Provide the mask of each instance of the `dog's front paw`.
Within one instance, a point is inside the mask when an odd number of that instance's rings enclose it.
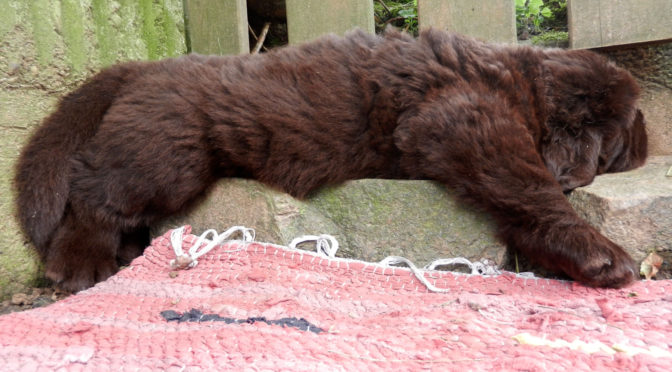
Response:
[[[45,276],[55,282],[57,287],[65,291],[74,293],[91,287],[96,283],[105,280],[117,272],[118,268],[115,258],[79,257],[75,259],[59,260],[56,259],[48,260],[45,266],[46,271]]]
[[[587,228],[582,234],[582,238],[576,240],[580,241],[583,246],[575,247],[569,252],[570,262],[562,269],[574,279],[585,284],[596,287],[618,288],[626,286],[639,278],[635,261],[620,247],[601,235],[591,228]]]

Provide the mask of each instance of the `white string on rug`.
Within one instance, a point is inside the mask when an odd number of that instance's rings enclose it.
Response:
[[[185,269],[195,267],[198,263],[197,259],[210,251],[215,247],[230,239],[233,234],[238,233],[242,234],[242,241],[246,243],[254,241],[255,235],[254,229],[248,228],[241,226],[233,226],[219,235],[215,229],[210,229],[202,233],[186,254],[183,250],[182,245],[185,226],[174,229],[171,233],[171,244],[175,253],[176,258],[170,261],[170,267],[174,269]],[[230,253],[242,250],[242,247],[234,250],[223,251],[223,253]],[[205,242],[205,246],[199,250],[199,249]],[[213,236],[209,239],[209,235]]]
[[[420,269],[415,266],[411,261],[406,258],[398,256],[389,256],[379,262],[379,264],[389,266],[393,266],[401,264],[405,264],[411,271],[420,282],[431,292],[444,293],[450,292],[450,289],[437,287],[430,283],[428,279],[424,276],[425,270]]]
[[[335,258],[335,255],[339,248],[339,244],[335,237],[327,234],[322,234],[318,236],[314,235],[307,235],[295,238],[290,243],[288,248],[297,249],[297,245],[305,243],[314,241],[316,244],[316,253],[328,256],[326,257]]]
[[[443,293],[450,292],[450,289],[437,287],[429,282],[429,280],[424,276],[426,270],[436,270],[436,267],[441,266],[461,264],[468,266],[471,270],[471,274],[476,275],[498,275],[502,272],[496,268],[496,266],[487,264],[482,262],[473,262],[473,263],[465,258],[460,257],[448,259],[439,259],[435,260],[421,269],[417,268],[409,259],[398,256],[389,256],[379,262],[380,265],[393,266],[401,264],[405,264],[419,281],[431,292]]]
[[[170,239],[176,258],[170,261],[171,268],[176,269],[194,268],[198,263],[197,259],[210,251],[215,247],[220,245],[232,235],[237,232],[241,233],[243,242],[254,242],[255,233],[253,229],[240,226],[235,226],[218,235],[215,229],[210,229],[202,233],[186,254],[182,248],[185,226],[172,230]],[[485,262],[472,262],[462,257],[435,260],[421,269],[415,266],[409,259],[398,256],[389,256],[378,263],[385,266],[395,266],[401,264],[405,264],[419,281],[430,291],[442,293],[450,292],[450,289],[436,287],[424,275],[426,271],[435,270],[438,266],[463,265],[469,267],[472,275],[498,275],[502,272],[493,264]],[[315,242],[316,252],[329,258],[334,258],[339,248],[339,244],[335,237],[327,234],[307,235],[298,237],[292,240],[289,245],[289,249],[297,249],[298,245],[310,242]],[[227,253],[241,251],[243,247],[232,250],[223,251]],[[207,243],[203,248],[199,250],[204,243]],[[213,236],[208,239],[209,234]]]
[[[493,264],[488,263],[483,261],[479,262],[479,261],[472,262],[465,258],[461,257],[455,257],[457,258],[443,259],[439,259],[435,260],[429,264],[424,267],[425,270],[436,270],[436,267],[440,266],[459,265],[464,265],[470,268],[471,274],[478,275],[498,275],[502,272]]]

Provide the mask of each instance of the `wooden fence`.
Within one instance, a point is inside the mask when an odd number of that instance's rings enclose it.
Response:
[[[668,39],[672,39],[672,0],[568,0],[568,25],[571,48],[591,48]],[[516,43],[515,0],[418,0],[418,17],[420,27],[432,26],[456,31],[490,41]],[[210,54],[228,54],[249,52],[246,0],[184,0],[190,43],[193,51]],[[373,32],[373,0],[286,0],[286,8],[289,42],[293,44],[304,42],[325,33],[332,32],[341,34],[355,26]]]

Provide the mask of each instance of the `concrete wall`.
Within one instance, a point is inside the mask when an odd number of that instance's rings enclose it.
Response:
[[[672,155],[672,41],[652,44],[621,46],[600,51],[618,64],[627,69],[637,78],[642,89],[640,103],[646,118],[649,137],[649,154],[654,155]]]
[[[125,60],[154,59],[186,53],[182,7],[182,0],[29,0],[0,0],[0,110],[0,216],[0,299],[18,291],[27,285],[33,285],[40,267],[25,245],[14,217],[13,194],[11,187],[14,164],[24,142],[43,117],[52,109],[58,98],[101,67]]]
[[[374,262],[391,255],[404,256],[422,267],[437,258],[463,257],[475,261],[487,259],[496,264],[504,263],[505,249],[494,237],[494,223],[489,216],[479,213],[457,201],[442,185],[429,181],[406,181],[373,179],[349,181],[337,186],[324,188],[304,200],[300,200],[251,180],[226,179],[218,182],[204,202],[186,216],[175,216],[153,228],[153,236],[159,236],[169,229],[189,224],[196,235],[212,228],[221,232],[232,226],[241,225],[256,229],[256,240],[287,245],[297,236],[327,234],[335,236],[341,245],[337,256],[353,258]]]

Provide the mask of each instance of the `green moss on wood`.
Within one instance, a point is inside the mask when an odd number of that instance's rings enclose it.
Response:
[[[86,65],[88,57],[86,51],[84,36],[84,21],[83,12],[79,0],[62,0],[61,5],[61,15],[62,33],[66,49],[66,53],[69,65],[75,73],[81,73]]]
[[[157,32],[155,26],[155,16],[153,0],[139,0],[140,14],[142,21],[141,30],[141,36],[147,48],[147,58],[151,60],[155,60],[160,58],[159,45],[157,37]]]
[[[132,60],[145,59],[147,54],[144,42],[138,42],[142,40],[139,27],[137,26],[140,22],[138,11],[138,4],[137,0],[119,0],[120,5],[118,12],[120,19],[118,27],[118,37],[120,48],[118,52],[119,56],[122,60]]]
[[[8,0],[0,0],[0,41],[4,37],[6,33],[13,29],[17,22],[17,15],[16,10],[12,1]]]
[[[21,147],[33,128],[52,108],[57,98],[74,87],[75,83],[102,66],[126,60],[142,60],[148,58],[147,39],[142,26],[153,25],[155,40],[152,58],[181,54],[185,49],[182,0],[157,0],[145,2],[154,8],[149,13],[151,18],[146,24],[139,0],[0,0],[0,122],[0,215],[6,216],[0,220],[0,301],[35,284],[42,276],[38,262],[29,248],[14,216],[14,195],[11,185],[15,164]]]
[[[58,37],[55,31],[50,4],[48,0],[34,0],[29,3],[28,9],[29,15],[29,20],[32,28],[38,62],[43,66],[48,65],[53,57],[53,50]]]
[[[166,5],[166,2],[162,0],[161,3],[161,17],[157,20],[159,20],[162,27],[163,33],[163,37],[165,50],[164,55],[171,57],[175,56],[179,54],[179,47],[177,41],[180,36],[179,34],[177,25],[172,15]]]
[[[116,56],[112,29],[109,24],[110,8],[107,0],[92,0],[92,11],[95,33],[97,41],[97,48],[101,66],[107,66],[113,64],[116,60]]]

